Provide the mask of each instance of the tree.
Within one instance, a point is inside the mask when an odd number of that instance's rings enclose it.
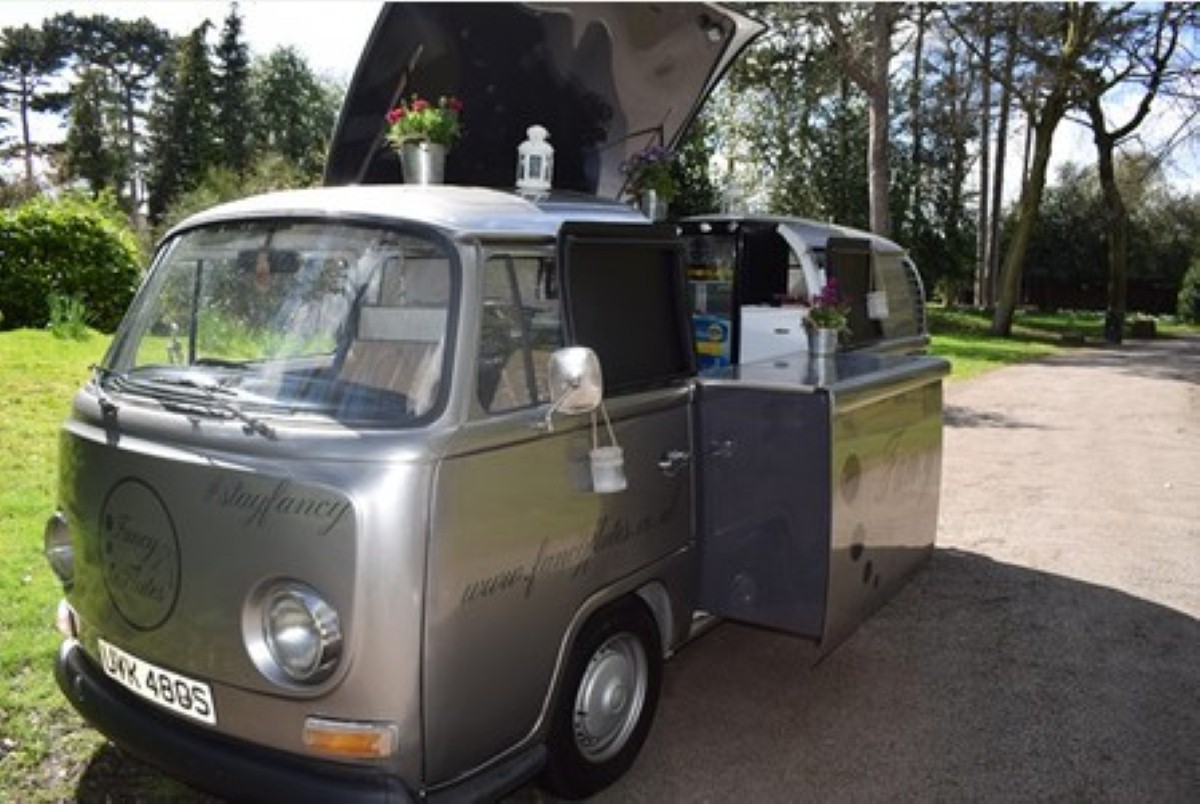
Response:
[[[123,150],[121,180],[128,209],[137,217],[145,201],[141,178],[145,168],[145,160],[140,146],[147,114],[146,104],[154,85],[157,73],[172,46],[169,34],[144,17],[132,22],[97,14],[82,17],[70,13],[56,16],[50,21],[68,44],[81,75],[98,70],[105,76],[120,123],[104,136],[110,138],[105,147]]]
[[[1085,59],[1106,30],[1117,9],[1089,4],[1069,4],[1057,9],[1039,7],[1025,17],[1031,24],[1019,39],[1023,46],[1041,46],[1030,48],[1029,57],[1040,69],[1032,92],[1024,97],[1033,135],[1031,166],[1022,187],[1015,227],[1003,265],[1000,294],[991,326],[993,334],[1007,336],[1011,334],[1012,321],[1018,303],[1025,258],[1044,193],[1055,131],[1065,116],[1078,90]]]
[[[150,210],[152,219],[158,219],[179,194],[196,186],[207,171],[219,163],[214,107],[213,73],[205,37],[210,24],[206,21],[177,44],[174,57],[166,62],[156,97],[156,111],[151,123],[150,162]]]
[[[983,264],[979,269],[982,277],[979,286],[982,294],[976,298],[976,303],[985,308],[991,308],[995,304],[1000,263],[1000,237],[1001,205],[1004,193],[1005,174],[1010,114],[1012,109],[1014,80],[1022,4],[1016,3],[1002,6],[997,10],[1006,16],[1004,57],[998,79],[1000,87],[999,115],[996,127],[995,169],[990,188],[984,187],[984,192],[991,192],[990,214],[987,230],[980,233],[984,241]],[[996,78],[991,71],[991,61],[984,61],[985,81],[995,82]]]
[[[676,217],[712,212],[719,209],[720,195],[709,174],[713,123],[706,113],[702,112],[694,121],[686,137],[677,148],[677,158],[671,171],[681,191],[671,203],[672,211]]]
[[[85,72],[74,88],[69,128],[65,143],[65,160],[63,171],[64,177],[84,179],[95,196],[107,189],[116,194],[128,172],[128,167],[113,131],[115,127],[119,133],[119,109],[114,109],[113,95],[107,83],[107,76],[97,68]]]
[[[255,117],[251,104],[250,57],[248,45],[242,40],[242,21],[235,1],[224,22],[215,54],[216,68],[216,129],[221,148],[223,165],[238,174],[243,174],[250,169],[254,150],[252,121]]]
[[[998,213],[992,209],[992,198],[988,189],[991,185],[992,156],[990,134],[992,111],[992,90],[994,83],[989,74],[989,65],[993,62],[992,50],[996,32],[993,22],[993,6],[985,3],[982,10],[982,31],[983,37],[981,61],[983,66],[981,108],[980,154],[979,167],[979,185],[981,189],[979,200],[977,251],[974,296],[976,304],[981,304],[988,295],[988,278],[986,269],[992,216]],[[1003,165],[998,163],[998,172],[1003,172]]]
[[[337,116],[340,91],[318,79],[300,54],[294,48],[280,47],[253,65],[252,84],[256,105],[256,139],[262,149],[279,154],[296,164],[304,174],[318,180],[322,174],[326,155]]]
[[[1109,267],[1108,308],[1113,325],[1106,328],[1108,340],[1119,342],[1127,307],[1127,288],[1129,245],[1129,216],[1117,178],[1114,154],[1119,144],[1132,136],[1146,120],[1172,61],[1183,25],[1190,12],[1164,4],[1157,11],[1132,13],[1111,56],[1097,63],[1088,73],[1084,82],[1085,107],[1097,149],[1099,174],[1104,200],[1104,217],[1108,234],[1107,262]],[[1115,88],[1126,85],[1131,77],[1144,82],[1141,98],[1123,122],[1109,127],[1103,97]]]
[[[244,173],[237,173],[228,167],[220,166],[210,169],[202,178],[197,186],[180,194],[163,216],[157,228],[157,233],[161,236],[172,226],[191,215],[218,204],[255,194],[290,188],[298,188],[312,185],[312,177],[301,173],[296,165],[277,154],[266,154],[256,159]]]
[[[822,16],[836,46],[837,57],[847,75],[866,95],[868,103],[868,162],[870,221],[870,230],[885,237],[891,235],[890,202],[889,198],[891,166],[889,144],[891,35],[897,13],[895,5],[888,3],[873,3],[865,19],[854,9],[844,5],[826,4],[822,6]],[[851,29],[843,20],[843,13],[852,15]]]
[[[63,44],[53,28],[46,26],[39,28],[26,25],[18,28],[12,27],[0,30],[0,108],[15,113],[20,121],[25,180],[28,185],[33,185],[35,148],[30,127],[30,113],[34,111],[50,111],[62,108],[63,99],[61,94],[50,90],[49,83],[54,74],[63,66],[65,59]]]
[[[737,195],[741,187],[750,188],[748,205],[778,213],[829,219],[864,228],[869,224],[866,165],[867,137],[865,104],[836,61],[828,31],[820,20],[820,7],[804,4],[774,3],[755,5],[747,10],[767,25],[767,31],[735,65],[710,102],[715,130],[710,141],[727,162],[722,177],[728,194]]]
[[[1023,299],[1044,309],[1102,309],[1106,303],[1108,271],[1105,260],[1111,232],[1104,212],[1105,204],[1098,167],[1067,163],[1058,169],[1056,183],[1047,186],[1040,214],[1030,240],[1023,282]],[[1173,194],[1154,168],[1156,160],[1145,154],[1118,158],[1115,167],[1116,179],[1130,212],[1129,225],[1128,297],[1130,309],[1159,313],[1171,312],[1188,266],[1200,252],[1200,197]]]

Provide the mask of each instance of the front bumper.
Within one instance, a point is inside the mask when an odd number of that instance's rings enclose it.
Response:
[[[371,802],[375,804],[426,801],[493,801],[535,776],[545,762],[545,747],[538,746],[457,786],[414,794],[396,777],[378,769],[347,766],[317,759],[306,759],[231,739],[152,709],[108,679],[73,638],[62,643],[54,669],[59,688],[81,715],[118,746],[184,783],[226,799],[239,802]]]

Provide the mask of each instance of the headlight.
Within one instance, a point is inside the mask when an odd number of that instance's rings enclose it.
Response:
[[[65,515],[60,511],[56,511],[47,521],[44,531],[44,554],[50,566],[65,588],[69,589],[73,583],[74,569],[73,549],[71,545],[69,528]]]
[[[328,677],[335,667],[341,655],[342,635],[339,618],[335,609],[312,588],[296,582],[286,582],[272,589],[263,600],[263,629],[266,645],[273,662],[290,680],[305,683],[315,683]]]

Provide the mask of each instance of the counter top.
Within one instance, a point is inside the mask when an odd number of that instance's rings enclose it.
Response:
[[[701,385],[733,385],[808,393],[827,393],[835,397],[840,407],[857,402],[859,396],[873,397],[875,391],[886,390],[894,392],[897,385],[921,384],[946,377],[950,371],[950,364],[945,359],[924,354],[902,355],[849,351],[829,357],[818,357],[805,352],[797,352],[754,362],[714,369],[698,378]]]

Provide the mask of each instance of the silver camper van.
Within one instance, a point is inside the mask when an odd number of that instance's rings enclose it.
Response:
[[[717,308],[697,309],[696,237],[754,231],[754,220],[657,223],[613,200],[614,159],[639,146],[638,99],[686,91],[699,98],[757,27],[735,14],[709,5],[386,6],[366,52],[329,163],[332,186],[248,198],[198,214],[168,233],[104,361],[77,395],[62,433],[60,507],[45,527],[47,557],[64,585],[56,675],[63,693],[86,719],[117,744],[187,783],[236,801],[494,800],[534,779],[561,798],[588,797],[631,767],[654,718],[664,660],[714,618],[738,619],[833,647],[897,590],[933,549],[940,481],[944,362],[924,354],[922,302],[902,261],[868,247],[860,270],[888,296],[888,321],[864,315],[842,352],[827,358],[797,348],[699,369],[696,318]],[[491,138],[516,124],[474,122],[445,186],[380,183],[390,156],[374,142],[398,83],[431,95],[480,66],[496,43],[478,27],[543,34],[519,69],[566,78],[510,114],[560,117],[563,188],[535,195],[455,181],[454,171],[491,163]],[[730,304],[758,306],[754,259],[731,263]],[[654,135],[673,143],[691,113],[641,104],[673,118]],[[580,49],[614,57],[598,83]],[[769,269],[778,294],[789,293],[788,256]],[[594,105],[607,105],[602,126],[570,109]]]

